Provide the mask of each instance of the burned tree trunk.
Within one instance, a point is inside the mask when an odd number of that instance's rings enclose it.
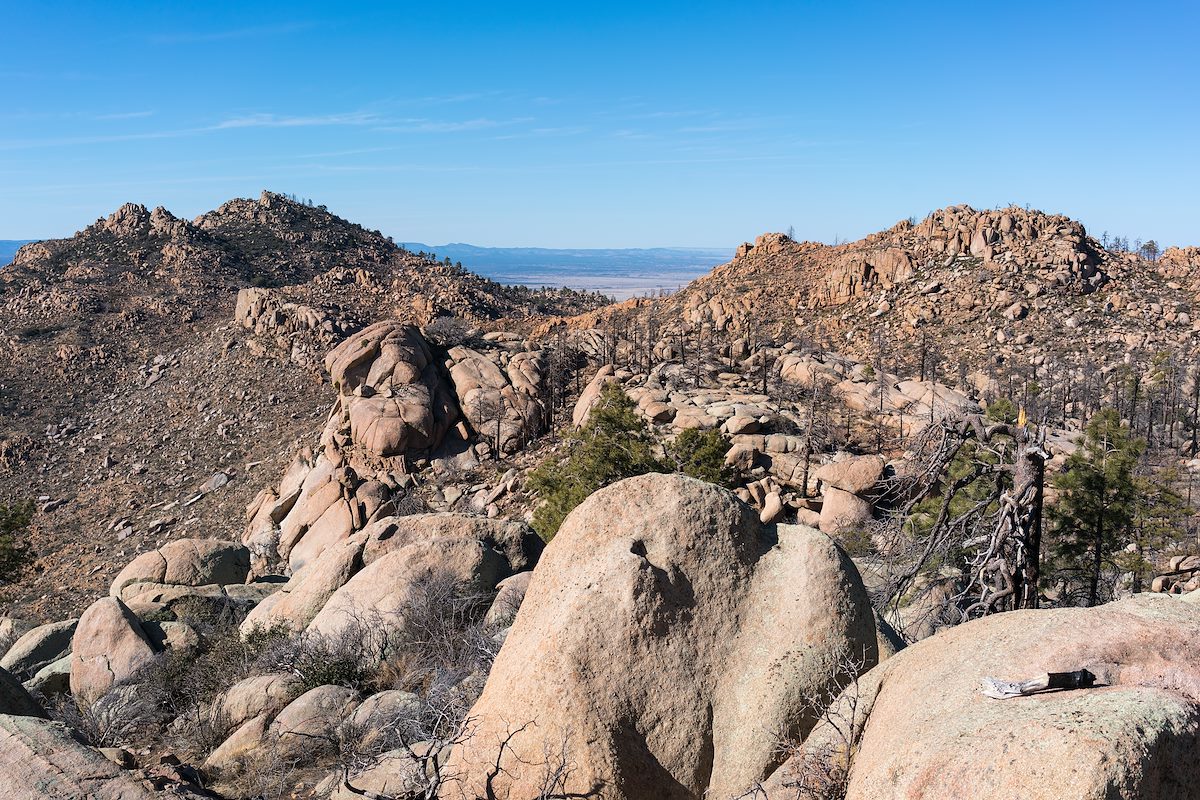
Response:
[[[956,421],[945,419],[940,426],[928,428],[920,447],[926,453],[924,465],[911,478],[916,484],[903,492],[910,498],[895,516],[902,528],[920,503],[938,497],[928,528],[915,543],[917,550],[904,555],[902,567],[888,580],[888,603],[896,602],[910,590],[928,565],[958,563],[963,575],[948,603],[964,620],[1016,608],[1034,608],[1038,606],[1041,557],[1042,521],[1046,454],[1040,433],[1021,424],[996,423],[976,414]],[[975,484],[974,495],[961,495],[966,502],[955,505],[955,498]],[[951,464],[959,459],[959,477],[950,481]]]
[[[1040,443],[1031,443],[1028,430],[1022,429],[1018,436],[1014,475],[1014,495],[1016,499],[1012,521],[1014,529],[1012,533],[1014,541],[1020,544],[1016,566],[1018,593],[1016,607],[1024,609],[1038,608],[1039,602],[1039,591],[1045,475],[1045,464],[1049,456]]]

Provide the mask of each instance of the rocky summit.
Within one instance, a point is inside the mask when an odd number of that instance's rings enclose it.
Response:
[[[566,321],[573,327],[592,327],[604,318],[651,318],[662,331],[674,329],[677,337],[709,335],[747,342],[757,337],[812,338],[867,361],[885,352],[938,349],[949,369],[1031,364],[1051,369],[1086,369],[1100,352],[1105,363],[1119,361],[1128,349],[1150,352],[1197,346],[1200,324],[1195,314],[1197,248],[1169,248],[1155,261],[1121,247],[1107,248],[1074,219],[1015,207],[989,211],[954,205],[934,212],[923,220],[910,219],[858,241],[837,245],[793,241],[785,234],[767,233],[739,246],[735,258],[660,303],[633,302]]]
[[[106,582],[119,561],[168,535],[236,536],[239,523],[227,504],[246,505],[259,489],[257,475],[274,473],[292,457],[279,444],[308,439],[322,426],[329,400],[320,389],[326,351],[379,317],[424,324],[456,319],[466,326],[503,318],[520,320],[592,307],[598,299],[566,290],[540,293],[500,286],[462,269],[402,250],[381,235],[317,209],[266,191],[258,200],[234,200],[189,222],[162,210],[128,204],[69,239],[26,244],[0,276],[0,495],[34,500],[40,510],[32,530],[39,582],[6,587],[32,606],[67,610]],[[222,502],[202,502],[217,492]]]
[[[1200,559],[1192,485],[1200,467],[1198,248],[1127,248],[1067,217],[1018,208],[949,207],[853,242],[828,246],[768,233],[738,247],[734,259],[671,295],[613,303],[593,293],[505,287],[296,200],[265,192],[188,220],[129,204],[69,239],[26,244],[0,275],[0,591],[0,793],[13,798],[608,798],[612,800],[993,797],[1179,800],[1196,796]]]

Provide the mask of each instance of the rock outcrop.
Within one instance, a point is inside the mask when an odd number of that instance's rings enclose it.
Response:
[[[362,701],[357,691],[341,686],[325,685],[313,688],[296,698],[277,714],[266,733],[274,740],[270,745],[286,758],[295,761],[311,758],[312,752],[333,747],[335,731],[341,723]]]
[[[110,589],[110,595],[116,597],[129,597],[139,592],[137,584],[162,584],[194,587],[208,585],[240,584],[245,582],[250,569],[250,554],[247,548],[235,542],[206,539],[180,539],[168,543],[157,549],[140,555],[127,565],[115,578]]]
[[[354,468],[346,464],[341,451],[331,445],[314,458],[306,450],[299,453],[284,477],[277,493],[267,490],[247,510],[250,519],[242,539],[252,552],[255,571],[262,572],[279,560],[294,572],[313,560],[328,548],[336,545],[376,520],[394,513],[391,488],[380,481],[361,477]]]
[[[424,326],[447,348],[504,317],[530,321],[544,314],[573,314],[602,305],[601,296],[564,289],[537,291],[501,285],[425,254],[406,252],[384,235],[269,191],[253,199],[237,199],[191,221],[130,203],[69,238],[28,244],[0,273],[0,381],[7,388],[5,424],[0,432],[0,497],[41,498],[39,569],[0,589],[6,602],[41,620],[77,616],[134,550],[144,552],[179,536],[230,539],[238,528],[229,507],[248,505],[268,474],[283,468],[295,442],[312,445],[328,413],[328,386],[320,382],[326,353],[379,319]],[[375,395],[347,393],[354,420],[339,414],[335,432],[363,437],[362,456],[429,445],[448,424],[442,410],[457,405],[447,379],[432,397],[429,417],[412,398],[416,386],[380,375]],[[504,371],[511,390],[522,396],[526,357],[513,350]],[[196,486],[221,471],[229,484],[212,492]],[[476,350],[510,351],[507,339]],[[433,367],[444,372],[440,348]],[[361,469],[364,480],[379,477]]]
[[[447,365],[460,408],[479,438],[506,455],[516,452],[541,431],[544,424],[546,411],[541,398],[543,365],[538,353],[527,351],[511,353],[492,351],[487,354],[462,346],[449,349]]]
[[[163,797],[159,793],[149,790],[97,750],[82,743],[64,725],[32,717],[0,714],[0,785],[6,800],[43,800],[50,798],[101,800],[149,800]]]
[[[847,800],[871,800],[882,797],[938,798],[982,796],[1001,797],[1171,800],[1192,797],[1200,779],[1200,766],[1194,757],[1200,737],[1200,607],[1159,595],[1140,595],[1101,607],[1007,612],[952,628],[907,648],[862,677],[831,713],[841,724],[854,717]],[[1006,700],[991,699],[978,692],[982,677],[1017,680],[1087,668],[1097,676],[1096,688],[1050,692]],[[770,799],[794,797],[797,790],[785,788],[806,772],[803,754],[781,767],[766,785]],[[813,731],[801,754],[842,751],[848,741],[826,723]]]
[[[585,423],[591,410],[599,401],[604,386],[615,381],[615,371],[612,365],[605,365],[600,368],[581,393],[572,411],[572,422],[574,426],[579,427]]]
[[[500,752],[499,743],[516,730],[501,761],[509,771],[502,780],[516,797],[533,791],[548,754],[567,750],[574,766],[568,791],[584,791],[604,783],[608,798],[692,798],[729,796],[773,769],[778,760],[771,733],[783,729],[799,735],[815,723],[802,698],[828,690],[846,659],[877,660],[876,631],[871,608],[855,568],[831,539],[809,528],[759,524],[757,514],[722,489],[680,476],[644,475],[602,489],[573,511],[545,552],[485,688],[469,716],[478,722],[469,741],[454,751],[450,767],[477,777]]]
[[[348,339],[328,354],[325,363],[332,382],[339,395],[339,410],[352,442],[375,455],[390,456],[435,449],[457,417],[452,388],[448,384],[428,345],[417,328],[397,322],[385,321],[374,324]]]
[[[291,360],[299,365],[315,369],[321,366],[326,353],[346,336],[352,326],[351,322],[343,317],[316,307],[284,300],[268,289],[248,286],[238,292],[234,315],[235,321],[259,337],[272,337],[278,347],[288,353]]]

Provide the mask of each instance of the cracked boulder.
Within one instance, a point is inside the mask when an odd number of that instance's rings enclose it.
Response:
[[[723,489],[685,477],[653,474],[624,480],[595,493],[571,513],[543,555],[482,694],[468,716],[477,722],[470,739],[454,749],[446,770],[479,777],[501,752],[500,793],[535,797],[550,753],[569,752],[574,763],[565,792],[586,792],[603,783],[605,798],[660,798],[684,800],[733,796],[779,766],[775,732],[803,734],[816,722],[802,700],[831,689],[840,665],[859,659],[873,666],[878,656],[873,611],[856,569],[832,539],[808,527],[760,523],[757,513]],[[468,784],[467,796],[484,788]]]
[[[434,450],[457,418],[453,394],[427,342],[416,327],[393,321],[382,321],[374,324],[344,341],[327,355],[325,363],[334,387],[339,392],[339,408],[331,424],[339,431],[346,431],[351,442],[376,456],[391,456]]]
[[[76,700],[88,705],[99,698],[115,685],[131,678],[155,659],[156,651],[138,619],[122,601],[115,597],[106,597],[95,602],[85,610],[78,623],[72,640],[71,653],[70,688]]]

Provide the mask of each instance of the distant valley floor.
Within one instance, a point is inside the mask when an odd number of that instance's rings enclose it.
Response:
[[[731,258],[731,250],[715,248],[571,249],[527,248],[491,248],[459,243],[435,246],[418,243],[400,243],[406,250],[436,253],[439,260],[447,257],[478,274],[502,284],[534,287],[565,287],[586,291],[595,291],[618,300],[641,296],[655,296],[672,293]],[[9,264],[19,247],[35,240],[0,240],[0,268]]]
[[[448,258],[479,274],[503,284],[534,287],[563,286],[580,290],[597,291],[620,301],[632,297],[671,293],[730,259],[732,253],[728,249],[709,248],[581,249],[517,248],[492,248],[461,244],[433,245],[402,242],[402,246],[409,250],[435,253],[439,259]]]
[[[8,265],[12,260],[16,252],[21,246],[35,240],[0,240],[0,267]]]

